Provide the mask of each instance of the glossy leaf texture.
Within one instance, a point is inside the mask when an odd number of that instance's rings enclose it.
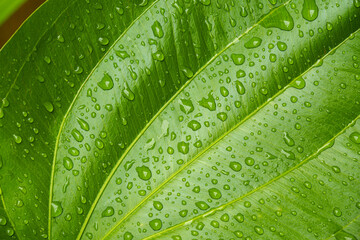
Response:
[[[359,22],[360,6],[359,1],[277,0],[241,1],[188,0],[128,1],[69,1],[57,9],[59,1],[52,0],[45,4],[20,30],[0,53],[0,60],[5,67],[1,69],[0,152],[2,162],[0,183],[4,208],[0,212],[8,221],[3,225],[14,229],[12,236],[21,239],[114,239],[358,239],[360,206],[360,155],[360,72],[359,67],[360,49]],[[29,36],[29,28],[39,22],[39,27]]]

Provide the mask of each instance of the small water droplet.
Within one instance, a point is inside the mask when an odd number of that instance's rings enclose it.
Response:
[[[232,54],[231,57],[235,65],[242,65],[245,61],[245,56],[242,54]]]
[[[154,201],[153,204],[154,208],[159,211],[161,211],[163,208],[163,204],[162,203],[158,201]]]
[[[78,117],[77,116],[77,121],[80,126],[83,130],[88,131],[90,130],[89,124],[84,120]]]
[[[187,126],[194,131],[196,131],[201,128],[201,124],[197,121],[195,120],[191,120],[188,124]]]
[[[99,41],[101,45],[105,46],[109,44],[109,39],[105,37],[99,37],[98,40]]]
[[[239,81],[235,81],[236,88],[237,92],[241,95],[245,94],[245,88],[243,84]]]
[[[231,162],[230,162],[229,166],[233,171],[238,172],[242,169],[242,166],[239,162],[233,161]]]
[[[71,132],[72,137],[73,136],[75,140],[79,142],[83,141],[84,137],[83,136],[80,132],[80,131],[75,128],[75,130],[74,128]]]
[[[208,190],[209,196],[214,199],[220,199],[222,197],[222,193],[216,188],[212,188]]]
[[[180,99],[180,110],[186,114],[188,114],[194,111],[194,107],[192,101],[187,99]]]
[[[354,132],[350,134],[349,138],[352,142],[356,144],[360,144],[360,133],[358,132]]]
[[[15,143],[20,144],[22,141],[22,137],[15,134],[13,134],[13,137],[15,141]]]
[[[44,102],[44,104],[43,104],[46,110],[50,113],[52,113],[54,111],[54,107],[52,103],[50,102]]]
[[[129,87],[127,82],[124,83],[124,88],[122,92],[122,96],[128,100],[131,101],[133,101],[135,97],[135,94],[133,93]]]
[[[295,145],[295,141],[290,137],[289,133],[285,132],[284,131],[283,139],[285,143],[289,146],[293,146]]]
[[[206,108],[211,111],[215,111],[216,109],[216,105],[215,100],[212,94],[212,92],[211,92],[209,93],[208,94],[208,98],[203,97],[201,101],[198,102],[200,106],[204,107],[205,108]]]

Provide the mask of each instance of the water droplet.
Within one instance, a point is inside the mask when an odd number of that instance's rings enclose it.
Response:
[[[60,34],[57,36],[57,40],[61,43],[63,43],[65,40],[62,34]]]
[[[360,133],[358,132],[354,132],[350,134],[349,138],[352,142],[356,144],[360,144]]]
[[[227,120],[228,117],[226,113],[225,112],[221,112],[217,114],[217,118],[223,122]]]
[[[247,8],[246,10],[245,6],[240,5],[240,14],[242,17],[246,17],[248,15]]]
[[[189,68],[183,68],[182,71],[184,74],[188,79],[192,78],[194,74],[193,71]]]
[[[319,10],[315,0],[304,0],[303,6],[302,13],[303,18],[309,21],[314,21],[318,16],[318,14]]]
[[[131,170],[131,168],[135,162],[134,160],[130,160],[132,161],[127,161],[124,166],[124,168],[127,172],[130,168]]]
[[[226,97],[230,94],[229,93],[228,89],[223,86],[220,87],[220,92],[223,97]]]
[[[79,142],[83,141],[84,137],[83,136],[80,132],[80,131],[75,128],[71,131],[71,135],[75,138],[74,139]]]
[[[214,199],[220,199],[222,197],[222,193],[216,188],[212,188],[208,190],[209,196]]]
[[[22,137],[15,134],[13,134],[13,136],[15,143],[20,144],[22,141]]]
[[[262,228],[259,226],[255,226],[254,229],[257,234],[262,235],[264,234],[264,232],[263,228]]]
[[[270,18],[265,18],[263,22],[261,22],[261,25],[264,27],[269,28],[273,27],[288,31],[292,30],[294,27],[294,22],[292,17],[284,5],[283,7],[279,8],[275,13],[275,15]]]
[[[234,216],[234,218],[237,222],[241,223],[244,222],[244,215],[240,213],[238,213],[238,214]]]
[[[156,51],[153,55],[153,57],[155,60],[162,61],[165,59],[164,53],[160,50]]]
[[[290,85],[293,87],[298,89],[302,89],[306,86],[306,82],[305,81],[302,77],[297,79]]]
[[[123,239],[126,240],[132,240],[133,239],[133,235],[129,232],[125,232]]]
[[[149,224],[151,228],[155,231],[157,231],[161,229],[162,227],[162,221],[159,219],[154,219],[150,221]]]
[[[120,58],[125,59],[131,56],[125,51],[117,50],[115,50],[115,54],[120,57]]]
[[[105,37],[99,37],[98,40],[99,41],[101,45],[105,46],[109,44],[109,39]]]
[[[183,210],[179,212],[179,215],[182,217],[186,217],[188,213],[188,210]]]
[[[202,100],[198,102],[200,106],[201,106],[210,110],[211,111],[215,111],[216,109],[216,105],[215,100],[212,94],[212,92],[208,93],[208,98],[202,98]]]
[[[98,138],[96,139],[95,140],[95,146],[100,150],[104,148],[104,145],[103,141]]]
[[[254,37],[252,38],[247,42],[244,44],[245,47],[249,49],[256,48],[260,46],[262,42],[262,39],[261,39],[257,37]]]
[[[1,120],[4,116],[4,113],[2,108],[0,108],[0,118]]]
[[[48,64],[52,63],[51,62],[51,58],[49,56],[45,56],[44,59],[44,61]]]
[[[63,166],[66,168],[64,169],[71,170],[73,167],[73,161],[68,157],[64,157],[63,160]]]
[[[353,235],[349,233],[344,231],[345,230],[341,230],[335,234],[335,239],[338,240],[358,240],[357,237],[356,237]]]
[[[44,102],[43,106],[44,106],[47,111],[51,113],[53,112],[54,108],[53,104],[50,102]]]
[[[285,42],[278,41],[277,44],[278,49],[281,51],[285,51],[287,48],[287,46]]]
[[[178,151],[183,154],[187,154],[189,151],[189,143],[187,143],[183,141],[182,141],[178,143],[177,146]]]
[[[194,107],[192,101],[187,99],[180,99],[180,110],[186,114],[188,114],[194,111]]]
[[[231,162],[230,162],[229,166],[233,171],[238,172],[242,169],[242,166],[239,162],[233,161]]]
[[[147,151],[154,149],[156,142],[154,138],[152,138],[148,140],[144,146],[144,149]]]
[[[245,94],[245,88],[243,84],[239,81],[235,81],[236,88],[237,92],[241,95]]]
[[[72,148],[69,148],[68,153],[73,156],[78,156],[80,153],[78,149],[74,147],[70,147]]]
[[[252,158],[250,157],[246,157],[248,158],[245,158],[245,164],[249,166],[253,166],[255,162],[256,161]]]
[[[111,77],[108,73],[105,73],[100,82],[97,83],[97,84],[100,88],[104,90],[108,90],[112,89],[114,85],[113,81]]]
[[[77,116],[77,121],[80,126],[83,130],[88,131],[90,130],[89,124],[84,120],[78,117]]]
[[[242,65],[245,61],[245,56],[242,54],[232,54],[231,57],[235,65]]]
[[[5,226],[7,223],[7,221],[5,217],[1,216],[0,217],[0,224],[1,226]]]
[[[129,87],[127,82],[124,83],[124,88],[122,92],[122,96],[128,100],[131,101],[133,101],[135,97],[135,94],[133,93]]]
[[[201,128],[201,124],[197,121],[195,120],[191,120],[188,124],[187,126],[194,131],[196,131]]]
[[[333,212],[334,216],[339,217],[343,216],[342,215],[342,213],[340,209],[336,207],[333,209]]]
[[[139,178],[145,181],[149,180],[152,176],[152,173],[150,169],[146,166],[142,166],[140,167],[136,167],[136,172],[137,170],[138,176]]]
[[[101,216],[104,217],[110,217],[114,215],[114,208],[111,206],[107,206],[105,210],[102,212]]]
[[[360,8],[360,0],[353,0],[353,3],[356,8]]]
[[[285,143],[289,146],[293,146],[295,145],[295,141],[290,137],[289,133],[285,132],[284,131],[283,139]]]
[[[54,201],[51,203],[52,217],[55,218],[61,215],[63,211],[63,209],[61,205],[61,202],[57,201]]]
[[[211,4],[211,0],[200,0],[200,3],[206,6],[210,5]]]
[[[158,201],[154,201],[153,204],[154,208],[159,211],[161,211],[163,208],[163,204],[162,203]]]
[[[157,38],[161,38],[165,35],[164,34],[161,24],[157,21],[155,21],[151,28],[152,28],[152,29],[154,36],[159,37]]]
[[[211,207],[205,202],[203,201],[199,201],[194,204],[201,210],[206,210]]]
[[[297,159],[295,157],[295,154],[293,152],[282,149],[281,152],[282,153],[284,154],[287,159],[293,160]]]

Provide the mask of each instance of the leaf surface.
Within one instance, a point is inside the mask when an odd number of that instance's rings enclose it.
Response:
[[[227,239],[243,238],[266,239],[357,239],[360,213],[359,176],[360,127],[358,119],[360,111],[359,28],[360,5],[356,0],[337,3],[330,1],[235,1],[132,1],[99,3],[72,0],[55,9],[56,1],[49,1],[27,22],[0,53],[0,60],[4,63],[0,92],[3,102],[0,111],[1,141],[0,154],[3,160],[0,181],[5,209],[0,213],[8,216],[19,239],[37,239],[41,237],[54,239],[190,239],[194,238]],[[12,52],[37,21],[40,25],[17,53]]]

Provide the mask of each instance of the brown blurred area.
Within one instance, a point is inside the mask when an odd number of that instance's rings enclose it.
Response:
[[[46,0],[27,0],[15,13],[0,26],[0,48],[6,43],[26,19]]]

